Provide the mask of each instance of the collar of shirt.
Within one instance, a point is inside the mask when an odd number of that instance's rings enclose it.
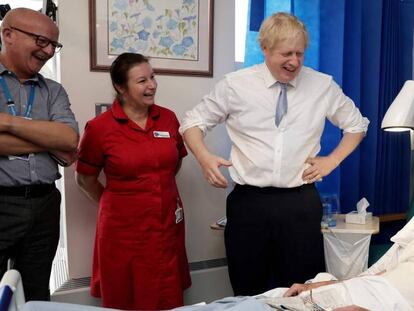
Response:
[[[9,71],[1,62],[0,64],[0,75],[5,76],[7,75],[15,77],[18,81],[19,79],[15,73],[11,71]],[[36,74],[31,78],[26,80],[25,83],[28,81],[31,81],[31,83],[35,83],[36,84],[40,87],[41,86],[40,81],[43,81],[44,77],[40,74]]]
[[[114,117],[117,121],[122,122],[128,122],[129,120],[128,116],[125,113],[119,101],[115,100],[112,105],[111,110]],[[147,126],[145,130],[146,131],[152,128],[154,121],[158,118],[160,114],[160,110],[158,106],[154,104],[149,107]],[[134,124],[134,128],[140,129],[140,128]]]
[[[266,63],[264,63],[262,64],[263,68],[263,74],[265,85],[268,88],[272,87],[274,85],[279,81],[273,76]],[[298,82],[298,78],[300,73],[300,71],[297,76],[292,80],[288,82],[288,86],[289,85],[293,87],[296,88]]]

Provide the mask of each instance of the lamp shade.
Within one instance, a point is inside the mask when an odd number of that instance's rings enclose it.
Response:
[[[408,79],[405,83],[401,90],[393,102],[388,109],[382,121],[381,128],[385,130],[392,131],[406,131],[410,129],[414,129],[414,81]]]

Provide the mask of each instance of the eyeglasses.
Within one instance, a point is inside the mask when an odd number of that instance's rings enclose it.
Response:
[[[23,30],[15,27],[10,26],[11,29],[18,31],[34,38],[35,40],[36,45],[42,48],[46,48],[50,43],[54,49],[55,54],[56,53],[60,51],[63,46],[62,44],[56,41],[53,41],[43,36],[39,35],[29,32]]]

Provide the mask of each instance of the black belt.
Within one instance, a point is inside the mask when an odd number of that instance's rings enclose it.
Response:
[[[22,186],[0,186],[0,195],[11,196],[23,197],[28,198],[33,198],[45,196],[45,195],[50,193],[56,188],[54,183],[50,184],[41,184]]]
[[[257,193],[268,194],[277,194],[286,193],[299,192],[304,190],[309,189],[315,188],[315,183],[310,183],[312,184],[303,184],[303,185],[291,188],[266,187],[260,187],[248,185],[244,185],[236,184],[234,189],[236,190],[245,191],[249,191]]]

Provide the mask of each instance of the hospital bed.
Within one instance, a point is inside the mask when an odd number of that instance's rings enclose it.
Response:
[[[112,311],[120,311],[120,310],[73,304],[38,301],[24,302],[24,297],[22,285],[19,273],[14,270],[9,270],[4,276],[0,286],[0,311]],[[280,294],[284,292],[285,289],[278,288],[263,294],[261,298],[257,297],[228,297],[212,303],[202,306],[190,306],[179,308],[173,310],[180,311],[217,311],[221,310],[230,311],[251,311],[294,310],[304,310],[321,311],[332,310],[320,308],[318,305],[307,305],[306,309],[299,308],[291,309],[277,308],[282,303],[288,306],[296,305],[299,301],[299,297],[293,297],[296,302],[288,301],[285,304],[283,299],[291,299],[289,298],[280,298]],[[409,307],[405,307],[376,309],[374,310],[399,310],[401,311],[414,310]],[[329,296],[336,298],[342,294],[337,291],[332,291],[332,289],[327,288]],[[318,294],[317,288],[313,295],[317,298]],[[263,302],[267,299],[267,303]]]
[[[116,310],[112,309],[72,304],[48,302],[31,302],[25,303],[25,297],[21,277],[19,272],[15,270],[9,270],[4,275],[0,283],[0,311],[46,311],[105,311]]]
[[[404,297],[392,286],[380,277],[375,275],[377,272],[384,271],[384,268],[393,266],[403,258],[409,259],[414,264],[414,217],[407,225],[394,236],[390,240],[395,243],[388,252],[375,264],[366,272],[366,278],[354,278],[343,282],[336,288],[330,287],[331,285],[314,290],[314,297],[320,292],[326,298],[330,290],[331,296],[336,298],[345,295],[353,294],[353,298],[352,302],[358,305],[364,305],[362,299],[369,299],[378,306],[370,309],[376,310],[404,310],[402,311],[414,310],[414,303],[412,281],[408,285],[411,294]],[[48,302],[32,302],[24,303],[24,297],[23,288],[19,273],[14,270],[8,270],[0,283],[0,311],[107,311],[116,309],[111,309],[71,304]],[[179,308],[175,310],[180,311],[212,311],[219,310],[234,311],[246,310],[265,311],[272,310],[267,304],[259,303],[257,299],[250,297],[228,297],[221,300],[218,304],[214,302],[205,306],[194,306]],[[283,289],[278,288],[263,294],[262,296],[280,298]],[[403,280],[414,280],[411,274],[414,271],[412,264],[407,273],[402,274]],[[373,297],[362,297],[361,293],[364,288],[370,290],[366,291]],[[406,301],[411,300],[411,307]],[[228,304],[220,309],[220,305]],[[233,302],[235,307],[229,307]],[[383,308],[387,303],[388,307]],[[347,290],[343,290],[346,286]]]
[[[4,275],[0,284],[0,311],[112,311],[119,311],[121,310],[81,305],[64,303],[37,301],[33,301],[25,303],[24,293],[21,278],[19,272],[15,270],[9,270]],[[214,308],[214,303],[208,306],[208,310],[211,311],[221,309],[221,305],[226,305],[225,309],[229,311],[236,310],[244,310],[248,311],[252,310],[259,311],[271,311],[272,309],[268,306],[259,302],[255,299],[250,297],[242,297],[238,298],[232,297],[222,299]],[[201,306],[194,305],[177,309],[184,311],[190,311],[196,310],[204,311],[199,309]]]
[[[300,308],[290,309],[278,308],[281,304],[289,306],[296,305],[300,302],[299,297],[283,298],[279,295],[287,289],[278,288],[257,297],[228,297],[212,303],[202,306],[190,306],[174,309],[178,311],[245,311],[298,310],[328,311],[333,309],[324,309],[315,304],[310,307],[307,304],[305,309]],[[23,290],[19,273],[14,270],[10,270],[4,275],[0,288],[0,311],[111,311],[120,311],[120,310],[88,306],[83,305],[62,303],[38,301],[31,301],[25,304]],[[392,310],[405,311],[414,310],[403,301],[405,300],[396,293],[389,292],[390,288],[386,288],[387,295],[383,295],[374,297],[376,305],[381,307],[371,309],[376,311]],[[322,295],[318,290],[322,288],[314,290],[313,297],[318,300],[318,295],[324,299],[331,297],[337,301],[345,291],[327,287],[323,287]],[[397,295],[398,297],[392,300],[392,306],[388,304],[388,295]],[[382,308],[385,301],[389,306]],[[376,285],[378,280],[373,279],[373,284]],[[295,302],[282,299],[292,299],[296,299]],[[361,286],[355,283],[352,287]],[[379,276],[371,276],[374,278]],[[381,299],[385,298],[384,302]],[[395,305],[396,302],[399,306]]]
[[[23,288],[21,278],[19,272],[15,270],[9,270],[4,275],[0,284],[0,311],[112,311],[120,311],[122,310],[65,303],[38,301],[32,301],[25,303]],[[229,297],[223,299],[218,303],[213,303],[209,305],[202,304],[174,309],[178,311],[205,311],[199,309],[202,305],[207,306],[209,311],[220,310],[224,304],[227,311],[241,310],[246,311],[256,310],[254,311],[271,311],[272,309],[268,306],[259,302],[255,299],[251,297]]]

